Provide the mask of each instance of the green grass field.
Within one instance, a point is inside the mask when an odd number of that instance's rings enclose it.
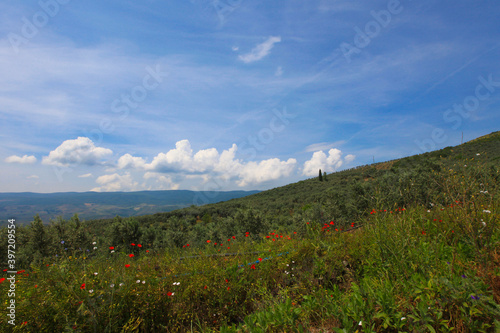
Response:
[[[181,248],[153,250],[139,243],[122,246],[98,241],[90,251],[64,251],[65,244],[58,244],[58,255],[45,258],[29,269],[16,275],[16,326],[8,325],[6,315],[8,280],[4,280],[0,285],[3,302],[0,326],[16,332],[291,332],[493,332],[500,330],[500,237],[498,222],[499,201],[496,178],[472,163],[468,166],[435,174],[435,181],[442,185],[444,205],[435,204],[432,208],[417,205],[405,207],[373,207],[366,216],[341,227],[328,220],[304,221],[295,231],[271,230],[265,234],[228,234],[227,239],[218,242],[207,238],[202,246],[185,245]]]

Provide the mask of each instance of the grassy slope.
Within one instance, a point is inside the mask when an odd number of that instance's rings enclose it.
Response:
[[[146,248],[128,247],[111,252],[107,243],[101,243],[89,259],[85,253],[69,254],[61,250],[59,258],[51,258],[25,275],[18,275],[17,310],[19,317],[15,331],[52,331],[151,332],[155,331],[288,332],[296,331],[381,332],[493,332],[500,329],[500,257],[498,159],[500,138],[498,132],[493,135],[453,148],[396,161],[369,166],[330,175],[327,183],[312,179],[244,198],[200,208],[195,212],[192,208],[171,213],[167,216],[220,211],[245,206],[275,214],[288,213],[316,203],[329,204],[324,195],[334,187],[358,178],[370,183],[390,172],[419,165],[434,158],[442,167],[427,180],[441,185],[444,205],[427,206],[415,203],[406,207],[376,207],[348,223],[349,232],[335,232],[336,224],[323,225],[321,219],[302,223],[288,232],[272,232],[253,239],[242,234],[228,235],[223,247],[213,241],[202,246],[146,252]],[[6,327],[6,315],[1,313],[0,327]],[[6,283],[1,283],[0,293],[7,294]],[[241,254],[237,256],[216,256],[225,252]]]
[[[361,180],[369,181],[388,173],[417,167],[427,161],[437,161],[446,165],[452,165],[456,160],[474,159],[487,162],[488,165],[500,165],[500,130],[454,147],[449,147],[439,150],[396,160],[358,167],[327,175],[327,181],[319,182],[317,177],[301,181],[241,198],[234,199],[219,203],[205,205],[202,209],[193,211],[192,208],[182,209],[167,213],[156,214],[156,216],[168,218],[169,216],[176,215],[180,216],[192,214],[202,215],[207,214],[219,214],[223,211],[233,210],[239,208],[251,208],[274,214],[289,214],[296,210],[307,209],[309,205],[316,203],[328,204],[329,195],[333,192],[342,192],[342,189],[348,187],[350,183]],[[477,153],[482,154],[477,157]]]

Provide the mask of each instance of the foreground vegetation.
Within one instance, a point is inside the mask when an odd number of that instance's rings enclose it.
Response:
[[[278,200],[291,200],[286,210],[258,205],[259,197],[250,198],[256,208],[245,207],[243,200],[134,219],[117,218],[109,221],[80,221],[77,216],[69,221],[57,220],[45,227],[37,217],[29,227],[18,229],[19,261],[26,269],[17,273],[16,298],[16,327],[8,325],[3,301],[0,326],[14,331],[81,332],[293,332],[494,332],[500,330],[500,238],[498,215],[500,169],[495,156],[477,149],[470,158],[452,153],[414,162],[397,161],[356,182],[331,187],[320,200],[312,194],[307,201],[294,192]],[[349,176],[352,180],[360,174],[327,175],[329,184],[340,184]],[[325,181],[311,180],[297,186],[326,187]],[[4,280],[0,285],[0,293],[6,296],[9,284]],[[7,239],[4,228],[1,240]]]

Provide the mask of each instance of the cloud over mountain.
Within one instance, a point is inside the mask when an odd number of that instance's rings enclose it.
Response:
[[[289,176],[294,171],[297,161],[291,158],[286,161],[282,161],[276,157],[258,162],[251,161],[246,163],[234,157],[238,148],[235,143],[228,149],[224,150],[220,154],[216,148],[210,148],[194,152],[188,140],[182,140],[177,142],[174,148],[165,153],[160,153],[155,156],[151,163],[147,163],[143,158],[125,154],[118,159],[117,165],[119,169],[133,169],[147,171],[144,178],[151,178],[153,174],[168,174],[201,175],[208,174],[226,180],[235,179],[238,186],[245,186],[251,184],[256,184]],[[165,184],[172,181],[168,179],[164,179]]]
[[[315,176],[318,174],[318,170],[320,169],[325,172],[335,172],[342,166],[344,162],[348,163],[353,161],[355,157],[354,155],[348,155],[342,160],[342,153],[339,149],[333,148],[328,151],[328,155],[323,152],[322,150],[314,152],[312,158],[304,163],[302,174],[306,176]]]
[[[112,155],[112,150],[100,147],[96,147],[92,140],[86,137],[78,137],[77,139],[64,141],[61,145],[54,150],[50,152],[48,156],[43,157],[42,164],[59,166],[80,165],[92,165],[101,164],[103,159]]]

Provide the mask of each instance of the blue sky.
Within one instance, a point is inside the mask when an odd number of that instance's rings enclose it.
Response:
[[[319,168],[328,173],[378,161],[383,161],[459,144],[463,135],[465,141],[499,130],[500,84],[500,5],[498,1],[325,0],[253,1],[243,0],[123,1],[29,0],[0,2],[0,142],[1,192],[122,191],[176,189],[208,190],[267,189],[316,176]]]

